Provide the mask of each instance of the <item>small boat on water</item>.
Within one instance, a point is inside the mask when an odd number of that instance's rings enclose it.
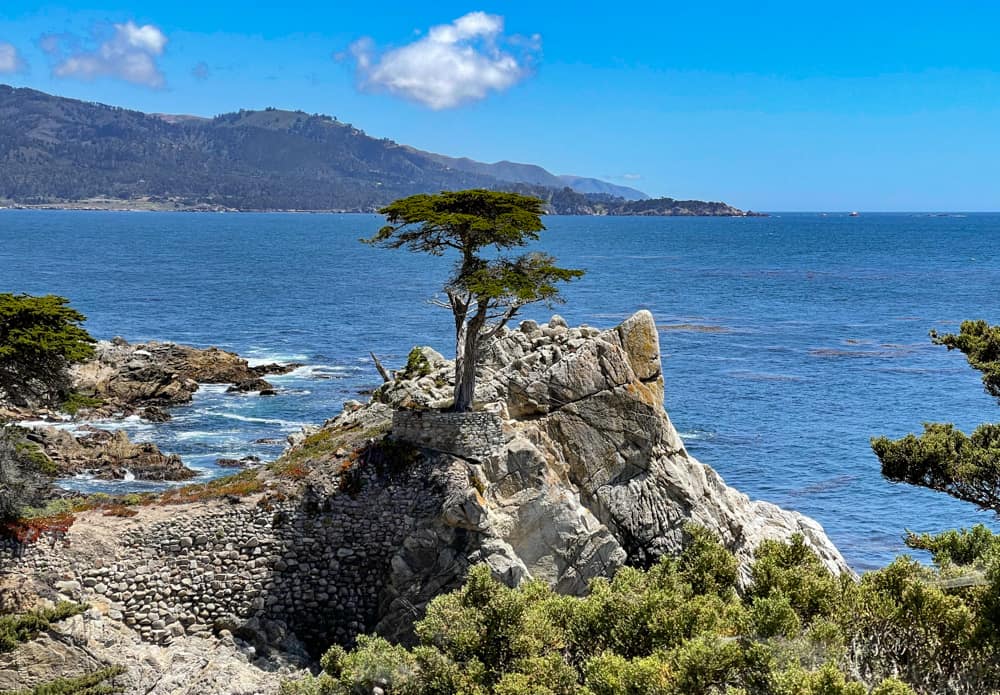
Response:
[[[857,211],[853,211],[848,215],[851,217],[859,217],[859,213]]]

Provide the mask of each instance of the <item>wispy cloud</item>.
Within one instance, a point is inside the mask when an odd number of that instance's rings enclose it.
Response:
[[[15,46],[4,42],[0,42],[0,74],[11,74],[19,72],[25,69],[26,65]]]
[[[202,60],[192,67],[191,73],[194,78],[200,81],[206,80],[210,77],[211,73],[210,69],[207,63]]]
[[[347,53],[335,56],[340,60],[353,60],[358,74],[359,86],[363,89],[382,90],[422,104],[436,110],[452,108],[485,98],[491,92],[505,91],[529,75],[531,66],[541,47],[541,38],[537,34],[530,37],[504,35],[504,17],[483,12],[471,12],[447,24],[432,27],[426,36],[401,47],[380,51],[371,38],[364,37],[351,44]]]
[[[113,25],[111,34],[93,42],[98,44],[88,46],[75,35],[44,35],[39,41],[40,48],[56,60],[52,72],[55,77],[92,80],[98,77],[111,77],[135,84],[156,88],[164,86],[165,78],[157,62],[165,49],[168,39],[160,29],[150,24],[140,26],[131,21]]]
[[[640,180],[642,178],[641,174],[635,173],[626,173],[621,176],[622,179],[632,181]]]

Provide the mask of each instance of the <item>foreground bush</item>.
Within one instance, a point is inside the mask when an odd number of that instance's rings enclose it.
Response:
[[[593,580],[587,597],[561,597],[537,581],[512,590],[494,580],[485,566],[473,567],[465,587],[435,599],[416,628],[419,645],[409,650],[378,637],[361,637],[351,652],[335,646],[322,659],[323,674],[285,685],[285,693],[327,695],[370,694],[378,686],[391,695],[443,695],[449,693],[512,695],[911,695],[915,693],[989,693],[1000,687],[997,658],[1000,581],[1000,562],[994,560],[1000,539],[981,528],[965,536],[913,537],[912,545],[934,549],[938,569],[928,569],[905,557],[859,581],[831,576],[798,536],[788,543],[762,543],[751,571],[752,585],[742,596],[736,592],[736,560],[706,531],[690,528],[691,541],[681,557],[665,559],[647,571],[623,567],[614,578]],[[950,584],[977,563],[989,580]]]
[[[61,602],[54,607],[41,609],[24,614],[10,615],[0,615],[0,653],[12,651],[22,643],[33,639],[50,627],[52,623],[80,614],[86,610],[86,606],[68,602]]]
[[[116,665],[97,670],[77,677],[60,677],[32,688],[3,693],[2,695],[113,695],[123,692],[123,688],[115,684],[116,677],[126,672],[124,667]]]

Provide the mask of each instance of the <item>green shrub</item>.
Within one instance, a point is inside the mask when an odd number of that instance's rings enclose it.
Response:
[[[432,371],[430,363],[420,346],[411,349],[408,355],[407,362],[403,370],[402,377],[409,379],[417,379],[429,375]]]
[[[20,690],[4,695],[110,695],[123,692],[122,688],[115,685],[114,679],[125,672],[125,667],[116,665],[108,667],[77,677],[62,677],[36,686],[30,689]]]
[[[751,598],[783,595],[787,597],[792,607],[805,625],[818,615],[829,615],[842,598],[843,583],[829,573],[818,558],[808,547],[800,534],[795,534],[787,544],[767,539],[757,547],[755,561],[751,567],[752,584],[747,596]]]
[[[694,594],[705,594],[710,593],[725,597],[731,595],[735,588],[737,580],[738,564],[734,556],[724,548],[715,536],[702,527],[690,524],[685,529],[688,540],[678,562],[679,575],[689,583]]]
[[[22,463],[31,468],[46,476],[55,477],[60,473],[58,466],[44,453],[38,445],[27,441],[21,441],[16,444],[17,453]]]
[[[977,524],[972,529],[950,530],[937,535],[927,534],[918,535],[909,533],[905,540],[909,547],[931,552],[934,563],[940,567],[949,565],[970,566],[980,566],[994,557],[1000,550],[1000,535],[995,534],[982,524]]]
[[[24,614],[0,616],[0,653],[12,651],[23,643],[34,639],[42,632],[48,629],[52,623],[77,615],[85,611],[87,607],[83,605],[67,602],[62,602],[51,608],[44,608]]]
[[[101,406],[104,402],[102,398],[88,396],[77,392],[71,392],[63,402],[60,407],[63,412],[75,416],[82,409],[86,409],[95,408]]]
[[[362,637],[353,651],[334,646],[323,658],[324,674],[286,685],[288,695],[345,695],[371,692],[372,685],[382,685],[389,695],[647,695],[919,695],[990,693],[1000,689],[1000,639],[994,625],[1000,624],[1000,564],[983,532],[926,538],[925,543],[986,567],[990,584],[951,590],[941,584],[941,573],[904,558],[856,582],[831,576],[801,538],[761,544],[749,572],[754,582],[741,596],[736,591],[736,559],[708,532],[690,528],[688,546],[678,558],[664,558],[648,570],[622,567],[613,578],[593,580],[585,597],[559,596],[541,582],[528,582],[514,590],[495,580],[485,564],[473,567],[463,588],[434,598],[415,630],[421,644],[409,650],[379,638]]]

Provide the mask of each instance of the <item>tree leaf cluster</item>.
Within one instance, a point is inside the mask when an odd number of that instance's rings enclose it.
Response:
[[[557,284],[583,276],[583,271],[558,267],[551,255],[535,251],[512,257],[504,253],[538,240],[544,226],[541,220],[542,201],[531,196],[480,189],[471,189],[430,195],[417,195],[396,201],[380,210],[388,222],[372,237],[361,241],[384,248],[408,250],[438,256],[451,253],[457,257],[453,271],[442,287],[448,301],[436,300],[432,303],[452,310],[456,334],[456,370],[453,409],[460,413],[472,408],[475,390],[476,368],[482,347],[504,327],[524,305],[539,302],[550,305],[561,300]]]
[[[37,296],[2,293],[0,297],[0,401],[4,398],[16,405],[59,405],[69,396],[68,368],[70,364],[88,359],[94,355],[94,340],[82,326],[85,316],[69,306],[66,298],[53,295]]]
[[[893,440],[883,436],[871,439],[871,445],[881,464],[882,475],[895,482],[903,482],[943,492],[1000,514],[1000,424],[982,424],[968,436],[952,424],[924,423],[924,430],[919,436],[912,434]],[[940,334],[931,330],[931,338],[934,343],[958,350],[965,354],[970,365],[982,373],[985,390],[1000,400],[1000,326],[991,326],[985,321],[963,321],[958,334]]]
[[[321,675],[285,685],[285,694],[340,695],[370,693],[377,687],[389,695],[467,694],[602,695],[894,695],[992,692],[999,686],[997,614],[989,585],[950,589],[940,580],[953,570],[927,568],[905,557],[859,581],[831,575],[798,535],[788,542],[766,541],[757,549],[749,589],[738,593],[736,559],[706,530],[689,526],[689,542],[679,558],[664,558],[648,570],[622,567],[613,578],[592,580],[586,597],[561,596],[537,580],[512,589],[495,580],[486,566],[473,567],[463,588],[435,598],[415,628],[419,643],[408,648],[374,636],[361,637],[351,651],[335,645],[323,658]],[[975,546],[993,548],[1000,540],[992,536]],[[990,554],[975,559],[1000,567]],[[927,542],[948,545],[948,539],[929,538]]]
[[[50,486],[51,477],[56,471],[52,462],[34,445],[26,441],[21,430],[13,425],[0,426],[0,524],[20,518],[26,509],[41,503]]]
[[[984,374],[982,378],[986,391],[1000,400],[1000,326],[991,326],[984,320],[962,321],[959,333],[939,335],[936,331],[931,331],[932,341],[936,344],[946,346],[948,350],[957,349],[966,355],[969,365]]]

